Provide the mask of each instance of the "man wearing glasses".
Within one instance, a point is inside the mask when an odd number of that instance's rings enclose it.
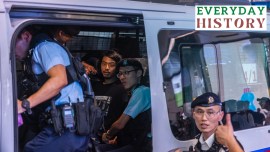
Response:
[[[149,88],[140,84],[141,78],[143,73],[143,69],[141,63],[134,59],[124,59],[118,63],[117,67],[118,71],[119,71],[117,75],[126,91],[130,92],[130,98],[127,106],[122,114],[118,119],[118,120],[113,123],[108,131],[102,135],[102,139],[107,145],[103,147],[101,151],[106,151],[113,150],[116,152],[120,152],[124,151],[133,152],[144,151],[147,146],[148,140],[150,136],[151,128],[151,115],[150,106],[151,108],[150,90]],[[124,134],[121,139],[116,137],[116,135],[121,129]],[[115,144],[115,140],[117,140],[117,144]]]
[[[226,116],[226,125],[223,125],[222,120],[224,113],[222,110],[222,103],[217,95],[213,93],[209,92],[203,94],[199,96],[192,102],[191,106],[196,125],[199,130],[202,133],[197,136],[198,140],[197,144],[195,146],[195,151],[219,152],[228,152],[226,151],[235,152],[243,152],[242,146],[233,135],[233,128],[231,122],[230,116],[228,113]]]

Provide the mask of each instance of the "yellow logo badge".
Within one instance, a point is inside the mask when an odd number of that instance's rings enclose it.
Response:
[[[208,104],[210,104],[214,102],[214,99],[211,95],[208,99]]]

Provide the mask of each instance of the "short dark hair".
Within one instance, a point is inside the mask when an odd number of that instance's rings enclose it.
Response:
[[[59,30],[61,30],[66,34],[67,34],[71,36],[75,36],[79,34],[80,30],[81,29],[77,26],[61,26],[60,25]]]
[[[27,31],[33,36],[36,36],[34,35],[38,34],[38,32],[40,29],[40,27],[34,25],[30,25],[25,27],[19,32],[18,37],[20,38],[22,34],[23,33]]]
[[[70,36],[74,36],[78,35],[80,31],[80,27],[79,26],[67,25],[54,25],[47,28],[49,29],[46,29],[46,33],[47,33],[52,37],[54,37],[55,33],[60,31],[60,30],[64,32],[66,34]]]
[[[138,60],[129,58],[128,59],[124,59],[120,61],[117,65],[117,71],[118,71],[120,67],[131,66],[135,68],[137,70],[141,70],[143,74],[144,71],[142,65]]]
[[[102,58],[104,57],[108,57],[115,61],[117,65],[120,61],[121,61],[122,57],[117,51],[111,50],[106,51],[103,55]]]

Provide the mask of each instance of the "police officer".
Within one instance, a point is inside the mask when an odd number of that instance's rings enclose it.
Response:
[[[83,101],[83,93],[81,85],[76,81],[68,83],[67,72],[66,67],[72,64],[66,51],[62,46],[55,42],[49,40],[49,36],[45,34],[39,34],[34,36],[31,28],[25,28],[18,36],[16,42],[15,54],[17,59],[21,60],[25,59],[31,48],[32,52],[30,59],[32,64],[32,71],[41,87],[26,99],[22,100],[17,100],[18,113],[27,112],[25,113],[31,114],[31,108],[35,107],[43,103],[47,102],[58,94],[61,93],[60,97],[56,99],[55,104],[58,108],[68,104],[79,101]],[[61,134],[61,136],[56,134],[52,125],[49,124],[42,128],[41,132],[32,140],[25,145],[24,150],[26,152],[31,152],[66,151],[72,152],[75,151],[86,151],[88,141],[88,137],[78,135],[69,129],[65,128]],[[69,39],[79,32],[71,32],[65,27],[59,30],[60,36],[64,39]]]
[[[212,152],[223,152],[227,151],[234,152],[243,152],[242,146],[233,135],[233,128],[231,122],[230,116],[228,113],[226,116],[226,125],[222,125],[221,121],[223,117],[224,113],[221,107],[222,103],[218,96],[210,91],[199,96],[192,102],[191,106],[194,119],[197,127],[201,133],[197,137],[198,141],[195,147],[195,151]]]

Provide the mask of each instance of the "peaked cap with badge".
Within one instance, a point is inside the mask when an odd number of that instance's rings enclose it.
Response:
[[[206,92],[208,93],[205,93],[197,97],[191,104],[191,108],[195,108],[197,106],[208,107],[216,105],[222,106],[222,103],[219,97],[219,96],[214,93],[210,92]]]

